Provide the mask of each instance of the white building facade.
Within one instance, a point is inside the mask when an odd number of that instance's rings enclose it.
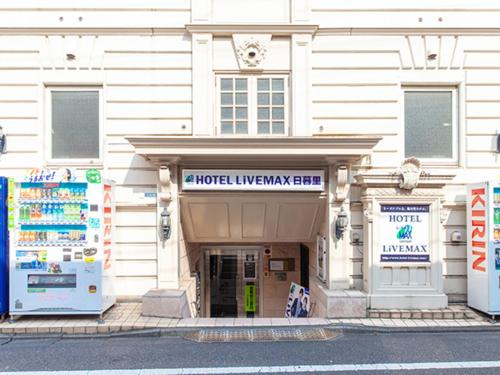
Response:
[[[497,147],[500,119],[500,5],[493,1],[370,1],[344,2],[333,0],[204,0],[42,1],[27,0],[22,2],[4,1],[0,9],[0,123],[7,138],[7,152],[0,156],[0,173],[7,176],[19,176],[30,167],[97,169],[116,182],[117,216],[114,261],[119,299],[144,299],[144,314],[166,316],[249,316],[282,317],[285,311],[291,282],[309,288],[313,317],[364,317],[369,309],[441,308],[467,300],[465,184],[500,178],[500,157]],[[248,176],[261,178],[237,184]]]

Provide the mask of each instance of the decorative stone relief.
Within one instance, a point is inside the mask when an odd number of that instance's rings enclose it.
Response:
[[[441,224],[444,224],[448,218],[451,212],[451,209],[447,207],[441,207],[440,210],[440,220]]]
[[[401,176],[402,181],[400,182],[399,187],[406,190],[412,190],[417,187],[421,173],[422,173],[420,161],[414,157],[410,157],[404,161],[398,171]]]
[[[170,167],[168,166],[161,166],[159,170],[159,171],[160,192],[159,197],[161,201],[169,203],[172,199],[171,192],[170,193],[171,187],[170,188],[171,182],[171,176]]]
[[[442,195],[442,191],[439,189],[430,189],[418,188],[411,191],[402,190],[395,188],[369,188],[361,195],[368,198],[371,197],[390,197],[399,198],[405,196],[419,197],[438,196]]]
[[[266,57],[267,51],[267,46],[271,39],[271,35],[263,34],[265,35],[259,34],[251,35],[235,34],[233,37],[233,41],[240,69],[241,70],[263,70],[263,63]]]
[[[338,201],[342,201],[346,199],[349,190],[348,177],[349,179],[348,174],[349,175],[347,166],[343,165],[341,165],[337,167],[336,173],[337,175],[335,192],[336,200]]]
[[[373,202],[371,201],[367,201],[365,204],[365,209],[364,207],[363,215],[367,218],[369,222],[373,222],[374,215],[373,208]]]

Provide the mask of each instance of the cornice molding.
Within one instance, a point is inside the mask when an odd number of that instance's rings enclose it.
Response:
[[[400,35],[409,36],[413,35],[458,36],[466,35],[479,36],[500,36],[500,28],[321,28],[316,25],[297,25],[289,24],[255,25],[228,24],[220,25],[205,24],[203,25],[188,25],[184,27],[109,27],[91,27],[87,28],[77,27],[18,27],[0,28],[0,35],[161,35],[190,33],[210,33],[214,35],[231,35],[237,33],[270,33],[277,36],[288,36],[294,34],[323,35]]]
[[[326,27],[324,28],[319,28],[314,35],[402,35],[409,36],[414,35],[419,36],[424,35],[447,36],[473,35],[476,36],[485,36],[500,35],[500,28],[496,27],[492,28],[477,27],[451,28],[429,28],[425,27],[419,28],[403,28],[399,27],[389,28],[380,27],[364,28],[361,27],[353,28],[342,27],[338,28],[332,28]]]
[[[190,33],[211,33],[214,35],[229,35],[239,33],[252,34],[250,33],[280,35],[285,36],[295,34],[307,34],[314,35],[317,31],[319,27],[318,25],[304,24],[297,24],[283,23],[281,24],[192,24],[186,25],[186,30]]]
[[[364,188],[371,188],[386,187],[395,188],[399,191],[403,191],[399,186],[401,179],[400,174],[394,173],[369,173],[362,173],[354,176],[357,183]],[[419,179],[418,188],[414,189],[415,190],[422,188],[440,188],[451,182],[456,175],[455,173],[438,173],[440,174],[423,173]],[[407,194],[411,194],[410,190]]]
[[[382,137],[374,136],[303,137],[247,137],[243,138],[176,136],[130,136],[125,138],[133,145],[137,153],[158,164],[164,162],[181,163],[186,161],[193,162],[204,162],[208,160],[232,162],[257,160],[269,162],[287,159],[304,162],[308,161],[325,165],[340,161],[353,162],[365,155],[371,154],[373,147],[380,141]]]
[[[24,27],[16,28],[0,28],[0,35],[94,35],[145,35],[149,36],[154,35],[184,34],[187,30],[183,27],[159,28],[133,27],[126,28],[104,27],[90,27],[92,28],[70,27],[34,27],[28,28]]]

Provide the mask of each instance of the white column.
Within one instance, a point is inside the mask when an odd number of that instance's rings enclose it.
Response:
[[[211,18],[211,4],[212,0],[191,0],[191,23],[206,23],[210,22]]]
[[[180,222],[178,194],[179,189],[177,176],[178,170],[177,165],[169,165],[168,167],[160,169],[160,190],[158,207],[158,220],[160,216],[165,206],[170,214],[172,226],[171,229],[171,237],[165,241],[162,240],[160,235],[161,229],[159,219],[158,222],[158,252],[157,256],[158,284],[158,289],[179,289],[180,284],[179,259],[179,234]]]
[[[310,98],[311,84],[310,74],[311,67],[310,67],[312,35],[308,34],[293,34],[292,39],[291,64],[292,68],[291,77],[292,83],[291,87],[292,91],[292,102],[291,135],[298,136],[309,136],[312,134],[310,126],[311,121],[310,110],[311,102]]]
[[[343,206],[350,218],[349,200],[344,190],[347,189],[348,181],[344,180],[343,176],[339,176],[338,165],[329,165],[329,192],[328,196],[329,238],[329,289],[338,290],[350,289],[350,273],[349,269],[350,263],[349,254],[352,254],[352,250],[349,237],[349,225],[344,233],[343,238],[337,239],[335,235],[335,222],[338,214]],[[343,184],[345,186],[339,186],[339,179]],[[343,169],[340,173],[344,173]],[[348,168],[345,172],[348,172]]]
[[[294,23],[304,23],[309,21],[309,0],[292,0],[291,3],[291,22]]]
[[[212,65],[212,46],[213,36],[209,33],[192,33],[192,102],[193,136],[209,136],[214,134],[213,102],[214,96],[214,81]]]

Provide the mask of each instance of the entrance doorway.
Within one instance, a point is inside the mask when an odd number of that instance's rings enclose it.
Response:
[[[205,249],[204,253],[205,269],[205,314],[209,317],[255,317],[260,315],[261,305],[261,248],[250,248],[219,247]]]

